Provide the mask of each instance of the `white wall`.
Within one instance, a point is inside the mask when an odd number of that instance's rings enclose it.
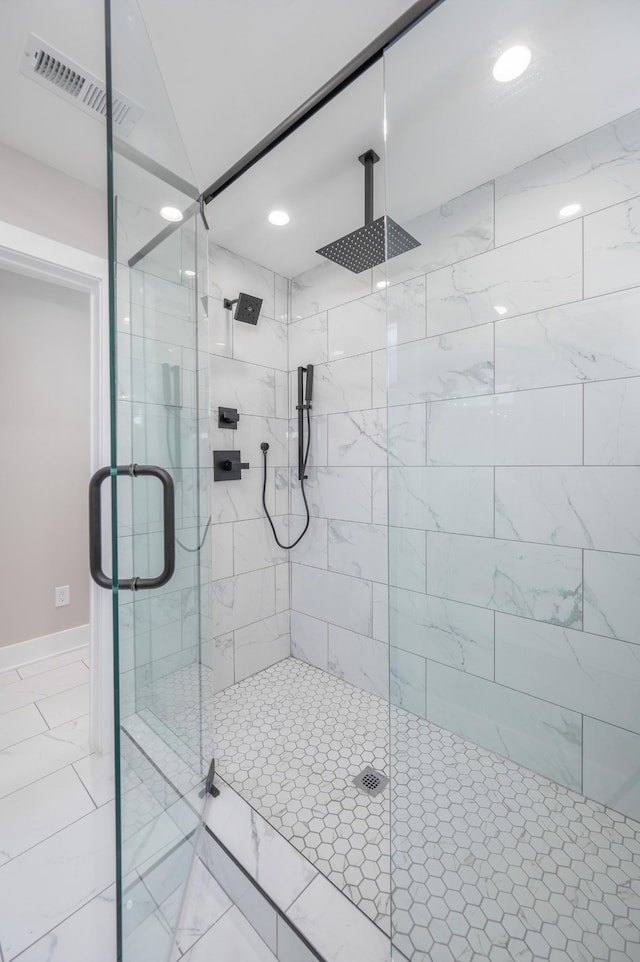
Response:
[[[0,271],[0,436],[2,440],[2,470],[0,474],[0,524],[3,570],[0,580],[0,609],[2,613],[1,646],[49,634],[89,622],[88,526],[86,505],[89,468],[90,317],[88,295],[5,271]],[[71,585],[71,605],[59,608],[54,607],[54,587]]]
[[[107,257],[107,195],[0,142],[0,220],[23,228],[101,257]]]

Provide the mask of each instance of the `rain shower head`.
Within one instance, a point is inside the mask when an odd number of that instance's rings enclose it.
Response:
[[[356,273],[370,269],[421,244],[414,238],[391,218],[385,215],[373,221],[373,167],[380,159],[374,150],[369,150],[358,158],[365,168],[365,225],[315,252]]]
[[[231,300],[225,298],[223,302],[224,308],[230,310],[237,304],[233,317],[236,320],[256,325],[258,320],[263,300],[260,298],[240,292],[238,298]]]

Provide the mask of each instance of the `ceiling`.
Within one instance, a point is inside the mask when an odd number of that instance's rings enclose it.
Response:
[[[389,211],[396,220],[405,222],[486,180],[637,107],[640,84],[640,2],[630,0],[447,0],[390,49],[385,61]],[[129,142],[203,190],[412,4],[409,0],[157,0],[139,0],[144,23],[136,16],[135,0],[111,0],[116,14],[114,83],[146,109]],[[209,205],[213,238],[232,249],[289,277],[322,262],[315,249],[360,226],[363,220],[363,172],[356,156],[371,146],[383,157],[383,69],[379,63]],[[17,72],[26,37],[32,31],[100,77],[105,77],[101,0],[0,0],[0,86],[12,95],[0,97],[0,140],[100,190],[105,186],[104,125]],[[526,43],[534,52],[530,69],[513,84],[496,85],[490,74],[496,56],[513,43]],[[174,198],[162,181],[155,181],[143,199],[153,210]],[[266,213],[282,206],[292,217],[287,228],[267,224]],[[376,166],[376,214],[384,209],[384,162]],[[131,243],[158,226],[156,214],[138,222]],[[135,196],[142,196],[144,180],[121,162]]]

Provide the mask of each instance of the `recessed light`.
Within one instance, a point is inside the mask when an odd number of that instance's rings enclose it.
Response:
[[[379,289],[383,289],[387,287],[388,285],[388,281],[384,280],[377,282],[376,287]]]
[[[183,214],[178,208],[170,206],[164,206],[160,211],[160,215],[166,220],[172,222],[180,222],[183,218]]]
[[[532,55],[530,49],[525,46],[519,45],[507,49],[496,61],[493,68],[493,76],[496,81],[501,82],[508,82],[514,80],[524,72],[530,64]]]
[[[494,305],[494,308],[497,314],[502,315],[506,314],[507,312],[507,307],[500,305]]]
[[[271,224],[277,226],[283,226],[289,223],[290,219],[289,215],[284,211],[278,210],[274,210],[268,215],[268,219]]]
[[[191,278],[196,276],[196,272],[192,270],[184,269],[183,273],[185,277]]]
[[[559,210],[558,215],[561,218],[565,218],[574,216],[579,213],[582,209],[582,205],[578,203],[574,203],[565,206]]]

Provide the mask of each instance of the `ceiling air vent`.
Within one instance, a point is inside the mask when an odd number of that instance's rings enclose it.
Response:
[[[102,81],[36,36],[31,34],[28,39],[24,54],[21,60],[20,72],[58,94],[95,118],[106,118],[107,100],[106,86]],[[113,127],[118,136],[127,138],[143,113],[143,107],[114,90],[113,107]]]

